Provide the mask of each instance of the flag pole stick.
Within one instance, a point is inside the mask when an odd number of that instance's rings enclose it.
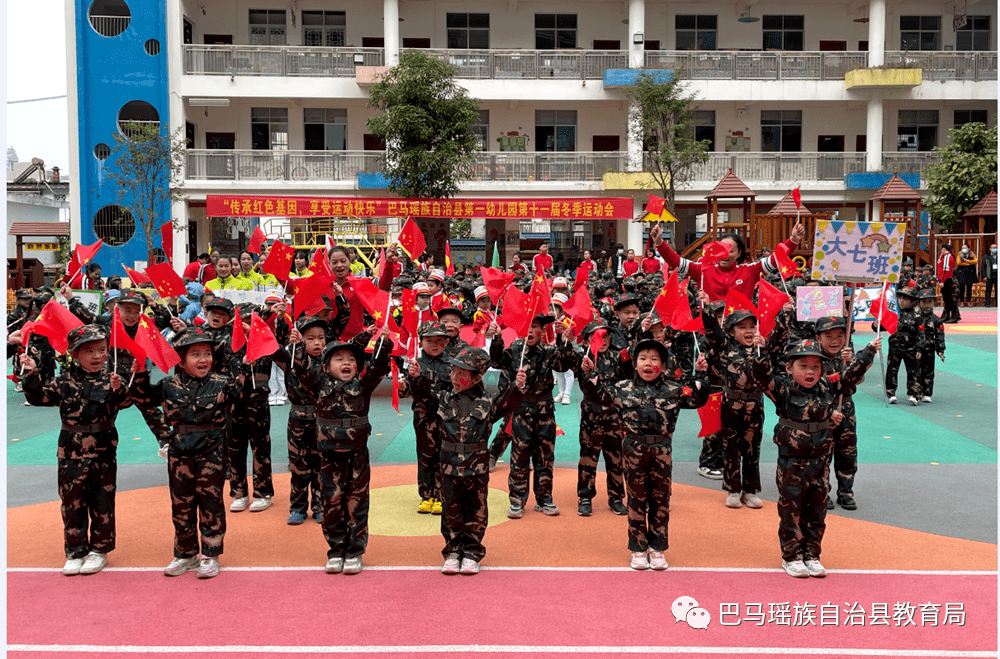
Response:
[[[887,290],[888,281],[883,283],[882,297],[882,303],[879,310],[877,334],[876,335],[876,339],[880,339],[880,335],[882,326],[882,313],[886,303],[885,294]],[[888,406],[888,395],[885,389],[885,371],[883,359],[881,350],[879,352],[879,356],[880,368],[883,385],[884,402],[886,409]]]
[[[112,318],[112,340],[116,342],[116,331],[117,323],[115,322],[116,316],[120,318],[117,307],[116,306],[115,313]],[[116,344],[114,354],[114,363],[113,368],[114,372],[117,372],[117,357],[118,349]]]

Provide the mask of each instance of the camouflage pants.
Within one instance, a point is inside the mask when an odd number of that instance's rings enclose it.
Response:
[[[665,551],[668,547],[668,530],[672,467],[672,449],[667,446],[650,446],[625,439],[623,451],[624,477],[628,493],[628,547],[631,552],[640,552],[648,550]]]
[[[316,433],[316,417],[303,419],[289,416],[287,430],[287,437],[290,479],[290,503],[289,512],[308,515],[310,504],[314,515],[321,512],[321,498],[319,482],[320,464],[320,453],[317,448]]]
[[[699,458],[699,467],[704,467],[713,470],[721,470],[723,466],[723,453],[722,438],[719,433],[712,433],[702,438],[703,443]]]
[[[324,536],[330,548],[327,554],[328,558],[340,557],[351,558],[364,554],[368,539],[368,518],[370,499],[369,490],[371,473],[368,448],[346,451],[321,450],[320,481],[321,485],[323,509],[322,527]]]
[[[454,476],[444,474],[440,475],[441,485],[442,506],[441,531],[446,543],[442,552],[445,557],[464,557],[480,562],[486,554],[483,540],[488,523],[488,507],[487,500],[489,480],[489,473],[472,476]]]
[[[416,437],[417,463],[417,480],[419,496],[423,499],[441,499],[440,448],[440,442],[445,433],[436,419],[414,411],[414,425]]]
[[[271,420],[270,409],[266,397],[262,399],[245,400],[234,408],[233,429],[228,451],[230,494],[233,498],[245,497],[248,493],[247,460],[248,449],[252,452],[253,464],[253,498],[270,497],[274,494],[272,479],[270,425]]]
[[[764,412],[762,405],[754,404],[748,410],[743,402],[743,409],[735,410],[724,404],[722,408],[722,420],[723,430],[718,433],[722,437],[723,455],[723,490],[730,492],[743,492],[755,494],[761,491],[760,469],[759,464]]]
[[[833,468],[837,483],[837,497],[853,496],[853,486],[858,467],[857,443],[858,439],[856,430],[857,424],[856,412],[853,402],[845,402],[841,408],[841,412],[846,416],[837,427],[830,429],[834,439]]]
[[[622,435],[612,424],[611,420],[589,417],[585,411],[581,411],[580,438],[580,457],[578,467],[577,495],[582,499],[592,499],[596,497],[596,483],[598,462],[603,451],[607,483],[607,489],[609,500],[623,501],[625,494],[622,466]]]
[[[934,381],[935,375],[935,359],[936,355],[933,350],[928,350],[921,354],[920,365],[920,383],[921,391],[923,396],[933,396]]]
[[[203,555],[213,557],[223,554],[223,541],[226,529],[225,505],[223,495],[225,472],[223,466],[224,446],[221,441],[218,446],[201,455],[196,456],[180,455],[171,450],[168,454],[168,478],[175,535],[174,542],[174,558],[188,558],[199,555],[199,531],[201,536],[200,551]]]
[[[920,362],[913,351],[903,351],[890,349],[888,353],[885,380],[885,389],[888,396],[896,395],[898,370],[901,362],[905,364],[907,375],[907,396],[913,396],[919,399],[922,395],[920,386],[921,376]]]
[[[510,433],[506,431],[509,419],[509,417],[504,417],[501,429],[493,440],[490,446],[490,457],[496,461],[501,458],[513,439]]]
[[[819,559],[823,535],[825,530],[826,504],[829,491],[829,456],[801,458],[778,455],[776,481],[779,494],[778,506],[779,518],[778,536],[783,560],[790,561],[797,559]]]
[[[58,490],[61,501],[61,511],[64,527],[64,551],[67,559],[84,558],[91,551],[105,553],[114,550],[116,541],[115,508],[117,461],[112,450],[107,456],[82,458],[59,458],[58,463]]]
[[[532,478],[536,502],[540,504],[552,503],[555,432],[554,407],[552,401],[543,404],[522,406],[513,417],[512,431],[511,466],[508,481],[510,505],[524,507],[527,501],[529,492],[529,474],[534,470]]]

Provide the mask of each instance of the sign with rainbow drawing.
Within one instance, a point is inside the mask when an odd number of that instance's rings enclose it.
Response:
[[[816,222],[816,231],[814,240],[812,274],[813,279],[826,281],[885,282],[895,283],[898,279],[902,263],[906,223],[864,222],[823,220]]]

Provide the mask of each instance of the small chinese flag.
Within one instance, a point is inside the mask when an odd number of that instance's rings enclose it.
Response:
[[[673,270],[670,274],[664,287],[657,296],[654,305],[654,309],[663,323],[668,324],[673,316],[674,309],[678,302],[679,297],[678,290],[677,271]]]
[[[380,247],[377,276],[380,288],[385,288],[385,277],[388,270],[388,267],[385,250],[386,249]]]
[[[70,281],[84,266],[92,260],[103,245],[103,240],[99,240],[92,245],[87,246],[79,244],[75,246],[71,259],[67,267],[67,273],[66,282]]]
[[[606,329],[602,328],[595,331],[590,342],[590,346],[594,355],[593,360],[596,363],[599,353],[605,344],[605,338],[607,333]]]
[[[778,269],[783,279],[787,279],[796,273],[798,269],[796,264],[790,257],[788,247],[782,242],[775,247],[774,256]]]
[[[762,279],[758,281],[758,331],[767,338],[774,329],[776,317],[780,312],[785,303],[790,299],[788,295],[780,291]]]
[[[529,316],[523,331],[525,337],[530,327],[531,320],[536,316],[549,314],[551,309],[551,296],[548,283],[546,279],[541,272],[537,272],[529,293]]]
[[[246,343],[246,336],[244,332],[242,316],[237,308],[232,321],[233,323],[233,330],[231,340],[231,348],[234,353],[238,352]]]
[[[172,221],[167,220],[160,228],[161,234],[161,245],[169,263],[172,263],[173,251],[173,226]]]
[[[262,271],[273,275],[280,281],[286,281],[289,279],[294,255],[294,249],[284,244],[279,240],[276,240],[269,251],[268,256],[261,268]]]
[[[380,326],[387,323],[391,332],[398,333],[399,329],[394,319],[390,316],[386,317],[386,311],[389,305],[390,293],[379,289],[373,285],[370,279],[356,278],[352,282],[352,286],[362,304],[374,320],[376,325]]]
[[[248,362],[252,362],[263,356],[268,356],[277,351],[280,347],[273,334],[264,321],[258,316],[256,312],[252,312],[250,335],[247,339],[247,349],[246,358]]]
[[[594,261],[585,261],[580,263],[576,271],[576,274],[574,282],[574,290],[582,288],[586,288],[589,280],[589,276],[595,265]]]
[[[66,308],[59,304],[56,300],[52,298],[43,308],[36,319],[33,328],[33,333],[47,337],[52,347],[59,353],[65,353],[68,348],[68,333],[72,330],[85,324]]]
[[[135,285],[146,284],[151,284],[152,282],[148,276],[129,267],[122,264],[130,281]]]
[[[659,197],[648,193],[648,202],[646,207],[646,211],[651,214],[658,216],[664,211],[665,205],[665,199]]]
[[[876,323],[880,323],[891,335],[897,331],[899,318],[895,287],[889,288],[887,283],[884,283],[882,292],[871,304],[869,313],[876,319]]]
[[[146,315],[140,315],[139,324],[136,336],[136,343],[144,350],[147,357],[162,371],[166,373],[174,366],[180,362],[180,356],[166,340],[161,333],[157,331],[152,321]]]
[[[247,248],[247,251],[256,254],[261,254],[261,248],[266,241],[266,236],[258,224],[258,226],[256,226],[252,235],[250,243]]]
[[[408,218],[398,236],[398,243],[408,254],[412,260],[416,260],[426,249],[426,244],[423,233],[419,228],[412,218]]]
[[[727,258],[730,254],[731,249],[727,244],[717,241],[709,244],[704,248],[702,256],[699,261],[702,267],[714,264]]]
[[[800,209],[802,206],[800,186],[796,186],[792,191],[793,199],[797,209]]]
[[[704,328],[701,316],[692,317],[686,293],[689,279],[678,284],[677,291],[677,302],[673,310],[671,325],[675,330],[696,332]]]
[[[528,302],[529,296],[525,293],[516,287],[512,286],[507,291],[503,299],[503,308],[500,319],[504,326],[512,329],[520,336],[526,322],[530,325],[529,310]]]
[[[721,406],[722,392],[710,394],[707,404],[697,410],[701,423],[701,430],[698,436],[703,437],[718,432],[722,429],[721,410]]]
[[[399,404],[400,400],[399,385],[399,371],[395,360],[390,360],[391,367],[392,389],[392,395],[391,399],[392,405],[399,415]]]
[[[293,280],[294,292],[292,311],[293,318],[297,319],[302,314],[327,291],[334,280],[333,275],[317,274],[309,277],[297,278]]]
[[[452,260],[451,256],[450,245],[450,241],[446,241],[445,248],[445,266],[446,264],[445,272],[446,276],[450,276],[454,275],[455,271]]]
[[[159,294],[164,298],[185,295],[186,289],[183,279],[174,270],[170,263],[160,263],[151,265],[145,268],[145,274],[147,275]]]
[[[734,288],[732,288],[728,291],[725,303],[725,309],[724,316],[727,316],[736,311],[741,310],[747,310],[757,315],[757,310],[749,299],[743,294]]]
[[[559,425],[557,422],[556,427],[556,437],[563,435],[565,435],[565,433]]]
[[[503,297],[505,292],[513,281],[516,273],[505,273],[496,268],[484,268],[480,268],[484,285],[486,288],[492,301],[498,301]]]
[[[330,268],[327,256],[327,250],[323,247],[318,247],[307,269],[313,275],[323,275],[333,280],[334,276]]]
[[[572,327],[574,335],[579,337],[582,328],[594,320],[595,315],[591,300],[586,287],[582,287],[577,289],[567,302],[563,306],[563,310],[574,322]]]
[[[109,339],[109,346],[127,351],[133,355],[135,359],[144,362],[146,358],[145,350],[134,340],[127,334],[121,319],[120,312],[117,304],[113,312],[112,329]]]

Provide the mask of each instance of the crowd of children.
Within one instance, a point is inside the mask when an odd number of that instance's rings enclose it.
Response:
[[[837,502],[845,510],[857,509],[853,488],[857,465],[857,418],[851,396],[882,344],[878,337],[856,354],[851,347],[851,324],[842,315],[804,324],[787,303],[767,338],[760,333],[755,310],[726,310],[690,280],[686,302],[705,328],[701,334],[677,330],[653,308],[665,281],[649,250],[644,266],[621,279],[595,268],[575,281],[586,285],[595,316],[582,327],[564,310],[573,292],[566,277],[552,278],[552,307],[524,321],[525,333],[505,346],[502,296],[494,300],[480,274],[470,269],[452,277],[423,259],[419,268],[400,270],[389,285],[394,316],[402,327],[402,290],[412,289],[419,318],[416,335],[394,343],[387,323],[366,315],[361,321],[340,284],[332,284],[319,311],[291,319],[289,301],[278,291],[258,308],[215,296],[212,291],[244,287],[254,273],[253,255],[243,252],[236,268],[225,255],[215,263],[213,281],[187,284],[189,313],[179,304],[150,304],[140,290],[121,290],[115,299],[125,331],[134,338],[140,317],[171,334],[180,362],[170,375],[154,383],[144,365],[125,350],[107,346],[113,316],[95,316],[65,287],[59,292],[84,325],[69,334],[71,365],[57,375],[45,337],[33,336],[19,362],[29,404],[59,406],[63,422],[58,451],[67,575],[100,572],[114,546],[115,415],[136,404],[167,460],[175,536],[173,561],[163,571],[172,577],[194,569],[202,579],[217,575],[226,527],[225,483],[229,481],[230,512],[260,512],[272,506],[270,414],[277,374],[290,407],[286,437],[291,477],[288,525],[302,525],[310,515],[321,524],[327,545],[327,573],[361,573],[368,539],[370,405],[374,389],[397,365],[404,395],[411,395],[416,445],[417,514],[440,514],[445,574],[476,574],[484,557],[489,477],[510,442],[509,519],[523,518],[533,488],[534,510],[550,517],[561,513],[552,496],[557,403],[569,404],[574,379],[581,387],[577,514],[593,516],[599,459],[604,456],[609,510],[628,517],[628,545],[633,569],[666,569],[672,469],[672,436],[680,410],[703,407],[713,393],[721,394],[721,430],[704,438],[698,473],[722,481],[725,508],[763,508],[759,459],[765,421],[763,397],[775,404],[779,538],[783,569],[792,577],[824,576],[820,556],[833,467]],[[896,372],[901,360],[907,367],[907,396],[910,404],[931,403],[934,355],[945,358],[942,322],[933,312],[933,290],[905,286],[899,290],[899,327],[889,340],[886,392],[895,403]],[[246,347],[233,346],[234,322],[248,330],[253,310],[268,324],[279,348],[248,362]],[[7,330],[30,318],[39,293],[18,293],[18,309]],[[469,344],[459,335],[464,325],[489,342],[489,350]],[[528,292],[534,278],[522,265],[510,285]],[[482,379],[490,367],[500,372],[498,394],[490,395]],[[313,255],[295,254],[300,277]],[[764,276],[774,270],[765,263],[747,269]],[[343,269],[346,251],[329,255]],[[502,419],[501,430],[491,444],[492,426]],[[248,451],[254,467],[248,480]]]

